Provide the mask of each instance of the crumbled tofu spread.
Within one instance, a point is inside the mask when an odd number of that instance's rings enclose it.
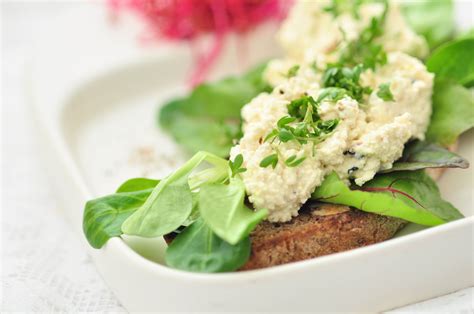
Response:
[[[359,19],[350,12],[341,12],[337,17],[323,8],[328,7],[332,1],[319,0],[315,1],[296,1],[290,12],[288,17],[284,22],[277,36],[279,42],[284,49],[288,57],[299,62],[313,62],[319,55],[329,55],[339,49],[346,43],[359,37],[361,32],[370,22],[373,17],[381,16],[385,5],[381,3],[366,3],[359,6],[358,11]],[[428,52],[428,46],[424,38],[416,34],[409,26],[405,20],[397,3],[390,0],[385,22],[384,33],[378,40],[387,52],[400,51],[421,58],[426,56]]]
[[[324,141],[316,145],[313,154],[313,144],[300,144],[294,141],[278,144],[278,149],[283,159],[294,155],[307,157],[298,167],[287,167],[280,158],[277,167],[261,167],[260,162],[267,156],[273,153],[272,144],[263,139],[274,129],[279,119],[288,114],[287,105],[293,100],[308,95],[316,99],[321,92],[321,73],[303,65],[294,77],[288,78],[275,87],[272,93],[263,93],[254,99],[242,109],[244,136],[231,152],[231,159],[239,154],[243,155],[247,171],[241,174],[250,200],[256,208],[266,208],[269,212],[269,220],[273,222],[285,222],[297,215],[301,205],[307,201],[316,187],[320,185],[327,174],[334,171],[344,180],[354,179],[356,184],[361,185],[374,177],[379,170],[390,168],[395,160],[401,157],[405,143],[412,138],[423,139],[431,113],[431,98],[433,77],[419,60],[400,52],[388,53],[388,63],[373,70],[362,72],[361,81],[364,86],[370,86],[374,91],[360,102],[346,96],[336,102],[324,101],[320,104],[319,112],[323,120],[338,118],[340,122],[332,134]],[[385,101],[376,95],[379,85],[389,82],[394,101]]]
[[[296,0],[287,18],[282,25],[277,35],[278,42],[284,48],[285,58],[270,61],[264,74],[266,81],[272,86],[277,86],[285,80],[289,69],[296,64],[311,64],[315,62],[319,65],[335,62],[339,53],[349,42],[357,39],[362,31],[370,22],[372,18],[380,16],[383,12],[385,6],[381,3],[365,3],[358,8],[359,18],[355,18],[351,12],[343,12],[336,17],[323,9],[329,6],[331,1],[322,0],[314,1]],[[402,52],[418,58],[426,57],[429,51],[428,45],[425,39],[414,32],[408,25],[403,16],[398,4],[390,0],[386,16],[383,35],[374,41],[381,44],[386,52]]]

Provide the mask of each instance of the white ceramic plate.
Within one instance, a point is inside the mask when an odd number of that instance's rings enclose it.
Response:
[[[131,311],[287,311],[377,311],[389,309],[448,293],[472,285],[473,245],[472,238],[474,225],[472,188],[474,171],[470,170],[450,170],[439,183],[444,196],[455,204],[468,218],[413,233],[417,229],[413,226],[404,230],[403,235],[380,244],[319,258],[262,270],[223,274],[197,274],[173,270],[161,264],[165,245],[161,239],[113,239],[101,250],[89,249],[100,272],[125,307]],[[83,206],[87,199],[111,192],[127,178],[146,175],[162,177],[186,158],[173,141],[156,128],[155,119],[158,104],[182,91],[184,78],[190,62],[190,55],[179,49],[171,53],[161,53],[146,57],[139,51],[113,58],[109,56],[105,65],[103,55],[92,53],[79,63],[47,69],[35,63],[32,88],[36,113],[45,135],[45,145],[50,151],[51,177],[60,187],[60,195],[64,198],[65,209],[75,229],[80,233]],[[461,138],[460,152],[473,163],[473,131]],[[222,68],[237,61],[228,58],[221,62]],[[257,34],[254,39],[262,43]]]

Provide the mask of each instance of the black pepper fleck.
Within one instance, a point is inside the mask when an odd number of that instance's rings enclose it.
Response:
[[[349,175],[358,170],[360,169],[357,167],[353,167],[351,168],[347,171]]]

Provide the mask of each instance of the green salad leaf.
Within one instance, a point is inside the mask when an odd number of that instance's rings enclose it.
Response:
[[[458,38],[467,38],[471,37],[470,38],[474,37],[474,28],[472,28],[460,34]]]
[[[435,73],[437,79],[443,78],[452,80],[452,81],[461,85],[470,86],[474,85],[474,37],[466,37],[445,44],[434,51],[427,61],[426,64],[429,71]]]
[[[192,153],[201,150],[208,151],[222,157],[227,157],[234,140],[240,137],[240,118],[228,119],[223,121],[210,116],[197,116],[186,113],[186,108],[192,106],[192,100],[180,99],[170,102],[161,109],[159,119],[161,127],[171,135],[181,145],[188,151]]]
[[[415,141],[407,144],[403,152],[403,156],[393,164],[392,168],[381,171],[380,173],[385,173],[397,171],[409,171],[431,168],[469,168],[469,162],[462,157],[438,145],[427,142]]]
[[[231,160],[229,160],[229,166],[231,170],[232,176],[233,177],[234,177],[238,174],[247,171],[247,169],[242,167],[241,167],[243,163],[243,156],[242,154],[238,154],[234,159],[233,161]]]
[[[170,101],[161,108],[159,115],[159,123],[161,127],[172,135],[178,143],[182,144],[189,152],[196,152],[200,150],[208,151],[222,157],[228,156],[229,151],[233,144],[234,139],[240,138],[240,111],[243,106],[260,93],[271,90],[261,76],[267,64],[258,66],[241,76],[231,77],[211,83],[205,83],[198,86],[186,97]]]
[[[388,216],[397,217],[412,222],[423,225],[432,226],[442,224],[449,221],[462,218],[462,214],[452,205],[441,198],[437,185],[427,174],[422,171],[403,171],[386,174],[378,175],[359,189],[350,189],[334,172],[327,176],[322,185],[316,189],[311,198],[319,201],[337,204],[341,204],[354,207],[364,211]]]
[[[405,1],[401,3],[403,13],[410,26],[419,34],[425,37],[428,43],[431,48],[436,47],[450,39],[453,35],[455,30],[454,11],[454,6],[452,0],[419,0],[415,1]]]
[[[121,227],[123,222],[139,208],[143,205],[153,190],[154,189],[146,189],[141,191],[125,192],[118,193],[88,201],[86,204],[83,217],[83,231],[90,245],[95,248],[101,248],[110,238],[122,235],[122,231]]]
[[[267,216],[268,212],[264,210],[253,211],[244,204],[245,192],[245,188],[242,180],[237,178],[231,180],[229,184],[213,183],[203,185],[200,189],[198,204],[201,215],[204,220],[211,230],[228,243],[235,244],[247,237],[257,224]]]
[[[125,220],[121,227],[124,234],[146,237],[155,237],[164,235],[173,231],[182,225],[190,215],[193,207],[193,199],[190,187],[188,183],[188,179],[193,170],[199,166],[205,160],[218,166],[223,167],[227,167],[227,161],[208,153],[200,152],[195,155],[179,169],[166,178],[160,181],[146,201],[138,210]]]
[[[206,152],[198,152],[185,164],[167,177],[161,180],[138,178],[130,179],[120,186],[115,194],[89,201],[86,205],[83,224],[83,229],[90,244],[95,248],[100,248],[112,237],[124,234],[145,237],[155,237],[174,232],[179,233],[188,229],[195,230],[196,226],[195,222],[201,220],[205,225],[205,229],[200,229],[212,243],[205,244],[212,245],[212,258],[223,259],[225,264],[218,266],[222,271],[234,266],[235,262],[225,260],[233,257],[229,255],[237,249],[242,249],[248,239],[250,233],[267,214],[266,210],[253,211],[244,204],[245,189],[239,174],[244,171],[242,155],[237,156],[232,162]],[[211,167],[194,172],[204,162],[210,163]],[[243,255],[239,255],[241,260]],[[182,240],[189,241],[194,239]]]
[[[136,235],[144,237],[155,237],[163,235],[177,229],[190,216],[192,209],[192,195],[187,181],[187,177],[183,177],[175,181],[160,185],[160,189],[155,189],[153,194],[147,200],[140,209],[130,216],[122,225],[122,230],[125,234],[132,235]]]
[[[474,98],[472,94],[469,90],[458,84],[447,80],[435,80],[433,99],[433,112],[429,126],[426,135],[427,140],[431,142],[446,146],[453,144],[462,133],[474,127]]]
[[[167,265],[177,269],[195,272],[204,272],[208,273],[233,271],[244,265],[250,256],[251,245],[248,236],[234,246],[221,239],[207,226],[203,219],[199,219],[188,227],[175,238],[167,249],[165,259]]]
[[[123,183],[117,190],[116,193],[129,192],[142,191],[140,190],[153,189],[159,182],[159,180],[150,179],[146,178],[132,178]]]

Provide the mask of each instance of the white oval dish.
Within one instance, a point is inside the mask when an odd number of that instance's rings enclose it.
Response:
[[[101,250],[91,249],[83,239],[101,274],[122,303],[130,311],[199,311],[203,312],[248,311],[256,312],[273,311],[293,312],[302,311],[380,311],[427,299],[473,285],[473,234],[474,226],[472,186],[473,170],[450,170],[439,183],[444,196],[459,208],[468,218],[411,234],[416,228],[405,230],[403,236],[375,245],[319,258],[262,270],[222,274],[196,274],[174,270],[160,264],[165,245],[161,240],[113,239]],[[36,113],[45,135],[45,145],[50,153],[51,180],[58,183],[60,194],[65,201],[65,210],[76,230],[81,233],[82,211],[86,200],[113,191],[124,179],[144,174],[160,176],[168,172],[185,158],[176,145],[156,128],[155,119],[157,104],[181,91],[190,56],[180,49],[146,58],[135,53],[119,58],[110,58],[107,64],[100,63],[98,56],[91,56],[90,69],[78,64],[45,73],[45,68],[32,72],[41,74],[41,81],[31,84]],[[473,163],[474,131],[461,138],[460,152]],[[235,62],[226,60],[227,66]]]

